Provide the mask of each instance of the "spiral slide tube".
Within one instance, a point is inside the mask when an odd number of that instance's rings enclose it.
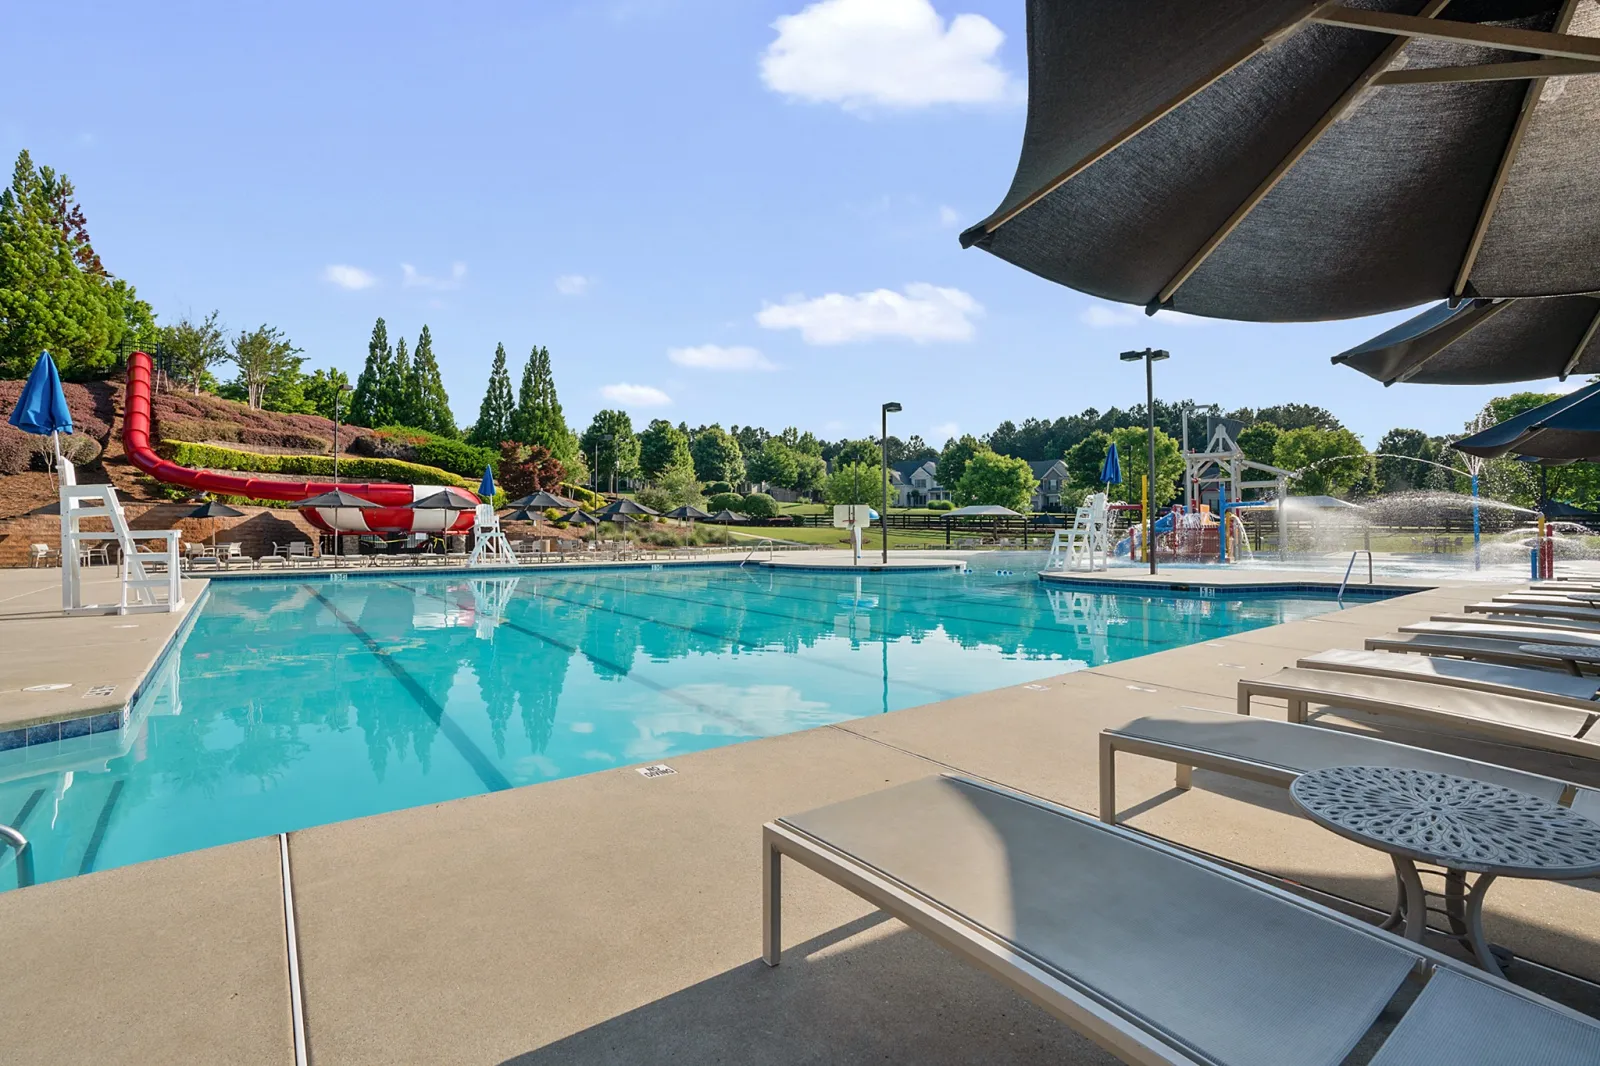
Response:
[[[318,528],[343,532],[444,532],[464,532],[472,529],[476,498],[460,487],[378,482],[364,483],[278,480],[192,469],[161,458],[151,445],[153,385],[151,357],[142,351],[133,353],[128,360],[123,433],[124,451],[135,466],[160,481],[223,494],[294,503],[336,489],[381,505],[376,509],[336,508],[302,508],[302,513]],[[409,503],[443,490],[462,497],[463,511],[411,509]]]

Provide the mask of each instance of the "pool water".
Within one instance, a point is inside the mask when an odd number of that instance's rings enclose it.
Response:
[[[852,575],[727,567],[569,571],[522,574],[399,576],[214,581],[191,629],[165,659],[120,730],[0,753],[0,819],[31,839],[36,880],[45,881],[282,831],[645,762],[988,690],[1333,610],[1337,604],[1305,593],[1226,599],[1140,591],[1084,592],[1048,587],[1031,569],[997,570]],[[12,871],[0,868],[0,886],[12,887]]]

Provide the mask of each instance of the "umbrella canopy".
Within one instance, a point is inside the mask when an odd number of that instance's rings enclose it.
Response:
[[[999,516],[1010,516],[1021,517],[1020,513],[1006,507],[997,505],[971,505],[946,512],[943,517]]]
[[[465,511],[474,509],[475,505],[467,500],[465,496],[453,493],[447,490],[442,490],[415,501],[407,506],[414,510],[434,510]]]
[[[1113,441],[1110,445],[1107,452],[1100,476],[1101,484],[1121,484],[1123,480],[1120,461],[1120,457],[1117,444]]]
[[[1430,384],[1495,384],[1600,372],[1600,295],[1588,295],[1520,300],[1469,300],[1455,305],[1439,304],[1376,337],[1332,358],[1388,385],[1405,381]]]
[[[740,515],[726,508],[709,517],[710,521],[721,523],[737,523],[746,521],[745,516]]]
[[[495,492],[492,467],[486,465],[483,476],[476,494],[485,499],[493,498]]]
[[[655,516],[659,513],[629,498],[621,498],[604,508],[598,513],[601,518],[608,518],[615,515],[638,515]]]
[[[533,510],[526,508],[517,508],[502,516],[502,520],[514,522],[537,522],[545,520],[543,511]]]
[[[50,435],[57,432],[72,433],[74,427],[55,364],[47,352],[43,352],[37,361],[8,420],[9,424],[27,433],[37,435]]]
[[[557,520],[573,525],[596,525],[600,524],[600,519],[594,515],[581,509],[575,509],[569,513],[563,515]]]
[[[1013,184],[994,212],[960,238],[1042,277],[1108,300],[1214,317],[1260,321],[1324,320],[1394,310],[1441,298],[1546,296],[1600,291],[1600,182],[1593,181],[1600,94],[1594,77],[1545,77],[1595,70],[1600,51],[1600,8],[1559,0],[1421,0],[1405,5],[1317,6],[1298,0],[1229,0],[1221,6],[1174,0],[1122,5],[1097,0],[1027,0],[1029,113]]]
[[[365,499],[354,496],[340,489],[334,489],[319,495],[296,501],[295,506],[302,509],[315,508],[347,508],[370,509],[378,508],[379,505]]]
[[[572,508],[577,506],[576,501],[555,495],[546,491],[541,490],[510,502],[508,506],[514,508],[530,509],[563,508]]]
[[[1543,460],[1566,460],[1589,459],[1600,456],[1600,382],[1596,382],[1574,392],[1454,442],[1451,447],[1468,454],[1486,458],[1496,458],[1511,453]]]
[[[665,517],[680,520],[704,520],[713,517],[708,513],[691,505],[684,505],[665,513]]]
[[[195,519],[209,519],[233,517],[241,517],[246,513],[214,499],[205,502],[186,514],[185,517]]]

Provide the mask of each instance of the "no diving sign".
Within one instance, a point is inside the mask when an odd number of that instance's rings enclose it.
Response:
[[[647,778],[652,778],[672,775],[674,775],[678,772],[666,764],[654,764],[637,769],[637,773]]]

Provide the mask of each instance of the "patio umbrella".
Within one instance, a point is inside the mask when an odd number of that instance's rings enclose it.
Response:
[[[217,500],[209,500],[187,513],[184,517],[194,519],[215,519],[231,517],[241,517],[246,513]],[[211,543],[214,550],[216,542],[216,525],[214,520],[211,527]]]
[[[1120,457],[1117,444],[1113,440],[1108,449],[1100,476],[1101,484],[1121,484],[1123,480],[1120,461]]]
[[[638,515],[655,516],[659,513],[631,499],[620,498],[597,513],[603,519],[613,515]]]
[[[535,522],[544,521],[543,511],[526,508],[517,508],[503,516],[504,521]]]
[[[715,514],[709,517],[709,521],[720,523],[729,524],[745,521],[745,517],[733,512],[729,509],[724,508]]]
[[[1358,346],[1333,357],[1333,362],[1344,364],[1388,385],[1405,381],[1430,384],[1496,384],[1600,372],[1600,294],[1520,300],[1468,300],[1454,306],[1439,304]]]
[[[47,352],[41,352],[8,419],[9,424],[28,434],[52,437],[54,454],[60,460],[59,432],[73,433],[73,426],[69,409],[55,364]]]
[[[1389,311],[1437,299],[1544,296],[1600,291],[1600,183],[1594,180],[1600,85],[1594,77],[1546,77],[1600,71],[1600,8],[1571,0],[1418,0],[1353,8],[1294,0],[1229,0],[1221,6],[1172,0],[1122,5],[1098,0],[1028,0],[1028,116],[1015,176],[999,207],[960,238],[1037,275],[1103,299],[1206,316],[1259,321],[1324,320]]]
[[[464,496],[452,493],[446,490],[442,490],[415,501],[407,506],[414,510],[443,510],[459,512],[474,509],[475,505],[467,501]]]
[[[330,491],[298,501],[295,506],[300,509],[313,509],[331,511],[333,514],[322,514],[322,519],[334,530],[334,551],[336,558],[340,552],[340,540],[342,528],[348,523],[338,512],[343,509],[376,509],[379,505],[346,492],[336,487]]]
[[[565,522],[570,525],[598,525],[601,520],[594,515],[579,508],[559,517],[558,521]]]
[[[577,506],[576,501],[555,495],[546,491],[541,490],[510,502],[508,506],[514,508],[542,510],[549,508],[571,508]]]
[[[1497,458],[1511,453],[1540,460],[1575,460],[1600,458],[1600,381],[1451,443],[1451,447],[1464,453],[1485,458]]]
[[[685,520],[689,521],[711,519],[711,514],[691,505],[684,505],[665,513],[665,517],[680,520]]]

